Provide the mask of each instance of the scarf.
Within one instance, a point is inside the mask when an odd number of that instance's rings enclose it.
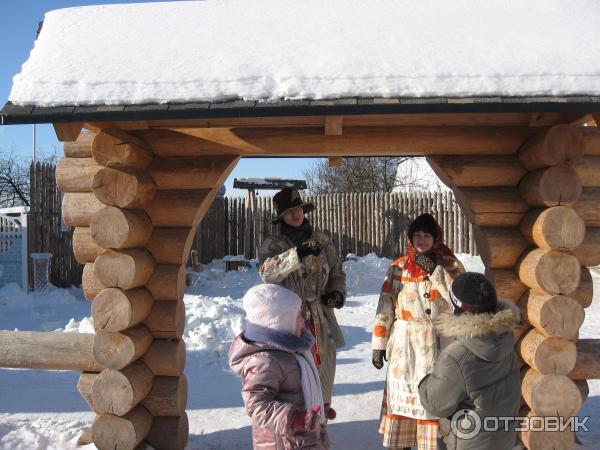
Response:
[[[293,227],[283,222],[280,225],[280,232],[285,236],[291,240],[296,246],[300,245],[307,240],[312,236],[313,230],[311,225],[305,217],[303,223],[298,227]]]
[[[320,405],[319,417],[319,421],[322,425],[326,423],[324,402],[322,394],[322,388],[319,376],[312,353],[308,350],[300,353],[293,353],[297,361],[301,371],[301,378],[302,390],[304,399],[305,409],[309,409],[314,405]]]
[[[252,341],[264,343],[294,355],[301,371],[301,385],[304,399],[305,409],[309,409],[314,405],[320,405],[319,419],[320,423],[325,423],[324,401],[322,394],[322,388],[318,372],[310,349],[315,342],[315,338],[305,329],[302,330],[301,336],[272,329],[248,322],[244,334],[245,338]]]
[[[442,234],[442,230],[438,223],[436,226],[436,235],[433,246],[426,254],[436,261],[437,264],[447,269],[452,278],[458,277],[458,273],[454,273],[453,263],[457,259],[453,252],[444,244],[441,242]],[[405,262],[402,268],[408,272],[410,277],[419,278],[428,274],[419,266],[414,261],[416,255],[420,253],[414,246],[410,239],[408,241],[408,249]]]

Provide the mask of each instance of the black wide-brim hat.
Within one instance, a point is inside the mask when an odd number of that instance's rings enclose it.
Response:
[[[271,221],[274,224],[281,223],[283,214],[292,209],[302,206],[304,214],[310,213],[315,209],[313,203],[304,203],[297,189],[289,188],[284,188],[273,197],[273,201],[276,211],[277,217]]]

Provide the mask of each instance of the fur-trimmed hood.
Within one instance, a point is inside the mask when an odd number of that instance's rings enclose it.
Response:
[[[465,313],[458,315],[447,313],[441,314],[436,323],[437,332],[444,337],[456,340],[482,359],[489,361],[495,361],[503,357],[509,352],[513,350],[514,342],[512,331],[515,325],[520,322],[520,310],[511,301],[499,300],[496,311],[492,313],[475,314]]]

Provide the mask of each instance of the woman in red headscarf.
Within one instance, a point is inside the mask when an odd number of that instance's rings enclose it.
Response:
[[[441,343],[434,326],[435,319],[441,312],[452,311],[449,290],[454,278],[464,271],[463,266],[448,247],[442,243],[442,230],[431,214],[422,214],[413,221],[408,230],[408,253],[393,262],[389,269],[382,288],[376,314],[372,337],[373,365],[378,369],[383,368],[384,360],[388,361],[386,384],[381,415],[380,432],[383,436],[383,446],[392,449],[406,449],[415,446],[420,450],[433,450],[437,449],[438,418],[427,413],[421,404],[418,389],[418,382],[433,370],[433,365],[440,350]]]

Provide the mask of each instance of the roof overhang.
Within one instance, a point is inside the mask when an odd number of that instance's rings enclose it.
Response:
[[[590,96],[551,97],[505,97],[431,98],[349,98],[326,100],[299,100],[275,102],[262,102],[237,100],[228,102],[172,104],[59,106],[55,107],[21,106],[8,102],[0,112],[0,124],[16,124],[87,122],[153,120],[170,120],[302,116],[393,114],[442,114],[465,113],[537,113],[556,112],[589,113],[600,112],[600,97]]]

